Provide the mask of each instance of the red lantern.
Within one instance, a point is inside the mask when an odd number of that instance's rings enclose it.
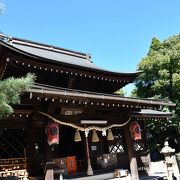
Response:
[[[59,144],[59,128],[57,123],[50,123],[52,124],[48,124],[47,127],[47,140],[49,145],[55,144]]]
[[[141,140],[141,130],[139,125],[137,121],[135,121],[131,123],[130,128],[131,134],[133,139],[136,140]]]

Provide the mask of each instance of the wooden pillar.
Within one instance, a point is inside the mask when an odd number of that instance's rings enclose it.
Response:
[[[134,150],[133,142],[130,131],[129,126],[130,128],[130,124],[129,124],[125,126],[125,136],[127,145],[128,155],[130,165],[130,169],[132,178],[132,180],[139,180],[139,178],[138,169],[136,156]]]
[[[137,123],[141,124],[140,125],[141,129],[142,133],[141,131],[142,136],[142,140],[145,147],[145,151],[149,150],[148,149],[148,145],[147,138],[146,133],[147,135],[146,131],[145,122],[143,121],[141,121]]]
[[[150,152],[148,148],[147,135],[146,135],[147,133],[146,132],[145,121],[141,121],[140,123],[141,129],[142,133],[141,131],[142,135],[142,139],[144,146],[145,149],[144,150],[146,158],[146,160],[147,161],[143,162],[145,167],[145,169],[148,175],[149,174],[150,176],[151,172],[151,168],[150,170],[151,164]]]
[[[36,159],[35,154],[35,125],[34,120],[35,119],[32,118],[28,119],[27,124],[26,139],[26,149],[28,160],[28,172],[30,176],[35,176],[36,174],[35,157]]]
[[[47,180],[54,180],[53,165],[53,156],[52,149],[52,145],[49,145],[47,141],[47,128],[46,130],[47,126],[47,123],[45,123],[44,126],[44,139],[43,137],[44,145],[44,174],[45,172],[44,177],[44,179]]]

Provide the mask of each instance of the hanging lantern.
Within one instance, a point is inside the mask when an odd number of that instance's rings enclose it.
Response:
[[[99,140],[96,130],[93,130],[92,138],[92,142],[99,142]]]
[[[107,140],[114,140],[114,137],[111,129],[108,129],[108,133]]]
[[[77,129],[75,133],[74,141],[76,142],[80,142],[82,140],[80,134],[79,130]]]
[[[49,145],[55,144],[59,144],[59,128],[57,123],[51,123],[47,125],[47,140]]]
[[[131,134],[133,139],[136,140],[141,140],[141,130],[139,125],[137,121],[135,121],[131,123],[130,128]]]

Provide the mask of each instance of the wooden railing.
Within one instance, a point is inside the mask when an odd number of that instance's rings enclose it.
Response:
[[[27,163],[27,158],[23,157],[25,158],[12,158],[0,159],[0,177],[15,176],[16,176],[20,179],[28,178],[27,168],[28,164]]]

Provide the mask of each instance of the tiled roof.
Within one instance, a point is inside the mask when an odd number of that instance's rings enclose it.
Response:
[[[90,55],[88,54],[75,51],[69,50],[62,48],[45,44],[40,43],[22,39],[17,38],[13,37],[9,37],[2,34],[0,34],[0,40],[2,45],[2,43],[5,45],[10,48],[12,48],[16,51],[17,51],[21,53],[25,53],[29,55],[37,57],[41,60],[45,59],[50,61],[55,62],[63,63],[67,65],[73,65],[79,67],[101,72],[106,73],[117,75],[126,76],[132,76],[136,77],[141,73],[139,72],[127,73],[121,72],[117,72],[109,70],[99,67],[93,63]]]

